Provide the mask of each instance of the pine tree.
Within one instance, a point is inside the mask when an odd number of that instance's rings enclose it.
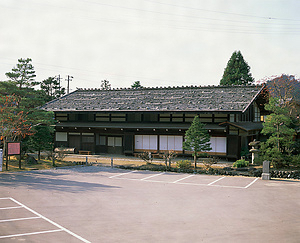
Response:
[[[111,89],[111,85],[108,80],[103,80],[102,79],[101,84],[100,86],[102,90],[110,90]]]
[[[65,88],[62,88],[60,85],[59,81],[54,77],[50,77],[44,80],[40,83],[41,90],[43,90],[46,94],[47,96],[45,100],[48,101],[52,100],[56,98],[58,98],[65,94]]]
[[[197,116],[196,115],[189,129],[186,131],[185,136],[185,140],[183,143],[183,148],[186,150],[193,151],[195,170],[197,166],[197,157],[201,151],[202,152],[203,152],[211,150],[210,143],[210,137],[207,130],[205,129],[204,128],[205,124],[201,123],[199,117]]]
[[[135,81],[131,86],[132,89],[138,89],[143,88],[143,87],[140,82],[141,81]]]
[[[272,165],[277,168],[286,165],[290,159],[292,154],[294,142],[293,139],[295,134],[295,130],[291,127],[292,123],[292,119],[289,115],[289,109],[285,107],[281,107],[278,98],[271,97],[268,104],[265,107],[265,109],[271,111],[272,113],[266,117],[266,121],[263,123],[263,130],[260,132],[265,135],[269,135],[269,137],[261,146],[261,150],[263,158],[267,160],[270,160]]]
[[[32,87],[38,84],[38,82],[35,82],[34,78],[36,77],[33,65],[31,63],[32,59],[29,58],[25,59],[20,58],[19,60],[18,58],[18,64],[12,70],[12,72],[8,72],[4,74],[21,89],[24,87]]]
[[[228,62],[226,67],[222,78],[220,81],[220,85],[246,85],[251,84],[255,81],[254,80],[250,72],[250,68],[246,61],[244,59],[240,51],[235,51],[232,55]]]

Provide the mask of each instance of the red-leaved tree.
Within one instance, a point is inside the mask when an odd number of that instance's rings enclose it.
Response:
[[[27,122],[27,114],[22,111],[17,110],[17,98],[13,95],[6,95],[1,97],[0,98],[0,137],[4,144],[8,141],[15,141],[20,140],[26,136],[32,134],[31,129],[31,124]],[[5,145],[3,153],[5,155]]]

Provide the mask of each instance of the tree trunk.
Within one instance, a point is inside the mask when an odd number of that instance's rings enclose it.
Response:
[[[277,142],[278,152],[280,152],[280,145],[279,136],[280,138],[279,133],[279,125],[277,125]]]
[[[41,157],[41,150],[39,148],[38,153],[38,161],[40,161]]]
[[[194,157],[194,167],[196,171],[197,165],[197,157],[195,152]]]
[[[4,144],[3,149],[3,162],[5,157],[6,161],[6,165],[5,163],[6,169],[7,171],[8,169],[8,161],[7,148],[7,144],[6,137],[4,137],[3,140],[3,146]]]

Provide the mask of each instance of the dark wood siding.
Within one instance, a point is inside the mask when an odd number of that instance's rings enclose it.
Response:
[[[240,136],[232,135],[228,135],[227,140],[227,157],[230,158],[238,159],[240,157],[241,145],[241,141]]]

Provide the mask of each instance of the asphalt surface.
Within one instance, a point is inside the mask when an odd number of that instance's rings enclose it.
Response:
[[[43,171],[0,173],[0,242],[135,242],[299,242],[300,236],[300,181],[290,181],[276,180],[264,181],[259,178],[241,177],[229,177],[217,176],[122,170],[105,167],[88,166],[69,169],[62,169]]]

